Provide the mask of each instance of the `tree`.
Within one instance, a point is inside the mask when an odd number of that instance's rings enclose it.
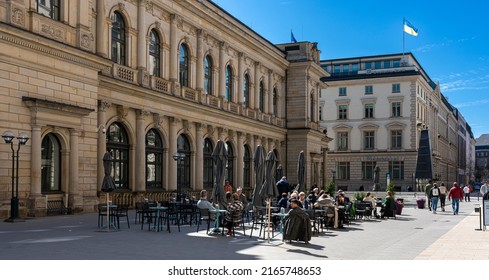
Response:
[[[331,180],[329,180],[326,184],[325,188],[325,192],[329,194],[330,196],[334,196],[335,192],[335,183]]]
[[[395,192],[396,190],[394,184],[391,182],[390,181],[386,188],[386,191],[390,191],[393,197],[395,196]]]

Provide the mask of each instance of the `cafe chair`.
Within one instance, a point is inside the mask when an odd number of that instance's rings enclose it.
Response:
[[[104,227],[104,221],[108,220],[107,219],[107,204],[103,203],[99,204],[98,205],[98,226],[99,228]],[[111,208],[109,211],[109,218],[111,219],[115,218],[115,213]]]
[[[168,209],[165,213],[165,219],[167,219],[167,223],[170,224],[171,221],[178,226],[178,230],[180,233],[180,222],[181,218],[180,213],[180,206],[178,206],[178,203],[170,203],[172,202],[168,203],[165,205],[169,208]],[[171,232],[170,227],[168,227],[168,231]]]
[[[118,205],[115,213],[115,217],[117,220],[117,225],[119,230],[120,228],[120,218],[124,218],[125,216],[127,223],[129,229],[130,227],[128,211],[129,207],[128,205]]]
[[[265,238],[266,229],[270,226],[272,230],[272,234],[273,234],[275,229],[275,224],[274,226],[273,221],[270,216],[270,222],[268,222],[268,217],[266,213],[266,208],[256,208],[253,214],[253,220],[251,229],[250,238],[253,236],[252,234],[255,227],[260,226],[259,237],[261,236],[262,231],[263,229],[263,238]]]
[[[148,230],[151,230],[151,225],[152,223],[156,223],[156,219],[155,215],[156,213],[155,211],[150,209],[150,207],[152,207],[156,206],[156,203],[144,203],[143,206],[141,220],[141,230],[143,229],[144,223],[147,223],[148,225]]]
[[[206,222],[207,226],[207,229],[206,234],[210,233],[209,232],[211,220],[209,209],[205,208],[206,209],[200,209],[199,207],[199,216],[197,224],[197,232],[199,231],[200,225],[202,221]]]
[[[235,235],[235,231],[238,226],[238,229],[240,225],[242,226],[243,234],[243,236],[246,236],[244,220],[243,219],[243,212],[246,210],[236,210],[231,212],[231,216],[233,220],[233,224],[232,233],[234,237]]]
[[[135,224],[142,221],[143,208],[145,203],[141,202],[136,202],[135,207]]]

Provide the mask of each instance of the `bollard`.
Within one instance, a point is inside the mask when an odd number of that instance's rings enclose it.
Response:
[[[480,204],[476,204],[475,207],[475,209],[474,209],[476,213],[479,213],[480,229],[478,230],[482,230],[482,222],[481,209]]]

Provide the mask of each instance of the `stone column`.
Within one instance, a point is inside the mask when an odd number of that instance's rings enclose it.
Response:
[[[146,0],[139,0],[138,7],[137,30],[138,28],[137,41],[137,69],[147,69],[147,55],[146,38],[145,15],[145,6]]]
[[[149,112],[141,110],[136,110],[136,151],[135,156],[136,154],[135,165],[135,179],[136,183],[134,189],[134,190],[138,192],[142,192],[146,190],[146,164],[145,141],[145,122],[144,124],[145,119],[149,114]]]
[[[265,98],[265,113],[270,114],[274,113],[273,112],[273,72],[272,70],[268,70],[268,84],[267,95]]]
[[[255,69],[254,73],[255,77],[254,88],[254,101],[253,105],[249,106],[255,109],[258,109],[260,105],[259,103],[260,101],[259,97],[260,85],[260,77],[259,72],[260,66],[260,62],[255,62]]]
[[[107,1],[97,1],[96,8],[97,8],[96,25],[96,54],[105,58],[108,58],[108,47],[106,43],[107,26],[105,20],[106,15],[105,12],[105,2]]]
[[[178,48],[179,48],[177,40],[177,36],[178,30],[177,23],[180,19],[178,15],[173,14],[171,15],[170,30],[170,43],[169,41],[170,49],[170,71],[169,69],[170,76],[170,80],[173,84],[178,83]]]
[[[219,83],[218,94],[217,96],[222,98],[223,99],[225,98],[226,80],[225,73],[226,71],[224,54],[225,54],[226,43],[224,42],[220,42],[219,45]]]
[[[242,187],[243,187],[243,173],[244,163],[243,159],[244,155],[244,148],[243,144],[244,136],[245,136],[242,132],[238,132],[236,133],[237,141],[237,148],[236,146],[237,153],[236,157],[237,171],[237,186]]]
[[[77,194],[78,190],[79,174],[79,132],[74,129],[70,129],[70,145],[69,164],[70,162],[69,169],[69,182],[68,186],[66,190],[70,197]]]
[[[32,124],[31,141],[31,178],[30,197],[41,196],[41,165],[42,167],[41,158],[41,126]]]
[[[104,175],[103,158],[105,154],[106,150],[106,131],[109,127],[106,127],[106,110],[110,107],[110,103],[103,101],[99,101],[98,108],[98,116],[97,131],[98,135],[97,142],[97,188],[102,185]]]
[[[194,173],[195,173],[195,183],[193,187],[194,190],[199,190],[203,189],[203,163],[204,159],[203,154],[203,143],[204,141],[203,136],[203,132],[206,127],[206,126],[200,123],[196,123],[196,140],[195,138],[196,144],[196,148],[195,155],[196,153],[195,167],[196,169]]]
[[[244,54],[241,52],[239,52],[238,55],[238,79],[237,77],[238,83],[238,87],[236,93],[237,91],[238,98],[237,102],[239,105],[243,105],[244,103],[244,89],[243,91],[244,85],[244,69],[243,71],[244,64],[243,58],[244,60]]]
[[[177,186],[177,164],[173,157],[177,151],[177,130],[176,126],[181,120],[171,117],[169,119],[169,145],[168,175],[169,181],[168,190],[176,190]]]
[[[205,35],[205,31],[201,29],[199,29],[197,33],[197,51],[196,72],[196,88],[199,92],[203,92],[204,88],[204,56],[203,43],[203,39]]]

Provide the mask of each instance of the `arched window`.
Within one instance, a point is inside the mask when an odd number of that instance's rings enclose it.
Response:
[[[182,193],[190,190],[190,160],[191,154],[190,145],[188,139],[184,134],[180,134],[177,140],[177,152],[185,155],[183,160],[178,161],[177,165],[177,169],[180,170],[180,175],[177,179],[177,184],[179,184]]]
[[[126,65],[125,50],[126,49],[125,26],[124,20],[121,14],[115,11],[112,18],[112,23],[111,58],[113,62],[123,65]]]
[[[188,84],[189,64],[189,57],[188,48],[183,42],[180,46],[179,68],[179,81],[182,86],[188,87],[189,83]]]
[[[160,39],[158,34],[156,30],[152,29],[150,33],[149,40],[149,71],[150,75],[156,76],[160,76],[161,75],[160,66],[161,61],[160,50]]]
[[[155,129],[151,129],[146,135],[146,189],[163,189],[163,143],[161,138],[159,134]]]
[[[226,83],[226,87],[225,98],[228,102],[232,102],[234,101],[233,94],[233,71],[231,66],[229,64],[226,68],[225,75]]]
[[[54,20],[60,20],[60,0],[37,0],[37,12]]]
[[[41,189],[43,193],[56,192],[61,191],[61,186],[60,181],[61,175],[61,146],[59,141],[57,137],[53,133],[49,133],[43,138],[41,146]]]
[[[106,146],[108,152],[109,150],[112,160],[112,176],[115,182],[116,189],[129,189],[129,143],[127,133],[122,124],[116,122],[110,125],[107,132],[106,137]]]
[[[249,107],[250,101],[250,83],[248,74],[245,74],[244,79],[243,87],[244,95],[244,105],[245,107]]]
[[[232,187],[233,185],[234,179],[234,175],[233,170],[234,170],[233,166],[234,160],[234,154],[231,142],[226,142],[226,147],[228,155],[228,160],[226,168],[227,169],[227,173],[226,180],[228,180],[231,185]]]
[[[262,112],[264,112],[265,91],[263,81],[260,81],[259,88],[259,110]]]
[[[212,189],[213,187],[213,160],[212,155],[213,151],[213,147],[212,143],[208,137],[204,141],[203,155],[204,159],[204,166],[203,183],[203,187],[206,189]]]
[[[207,55],[204,60],[204,90],[205,90],[207,94],[213,95],[213,76],[212,72],[213,64],[212,58],[208,55]]]
[[[244,145],[244,154],[243,161],[244,165],[243,166],[243,188],[251,188],[251,162],[252,160],[249,146],[248,145]]]
[[[273,114],[274,116],[278,116],[278,97],[277,90],[275,87],[273,90]]]

